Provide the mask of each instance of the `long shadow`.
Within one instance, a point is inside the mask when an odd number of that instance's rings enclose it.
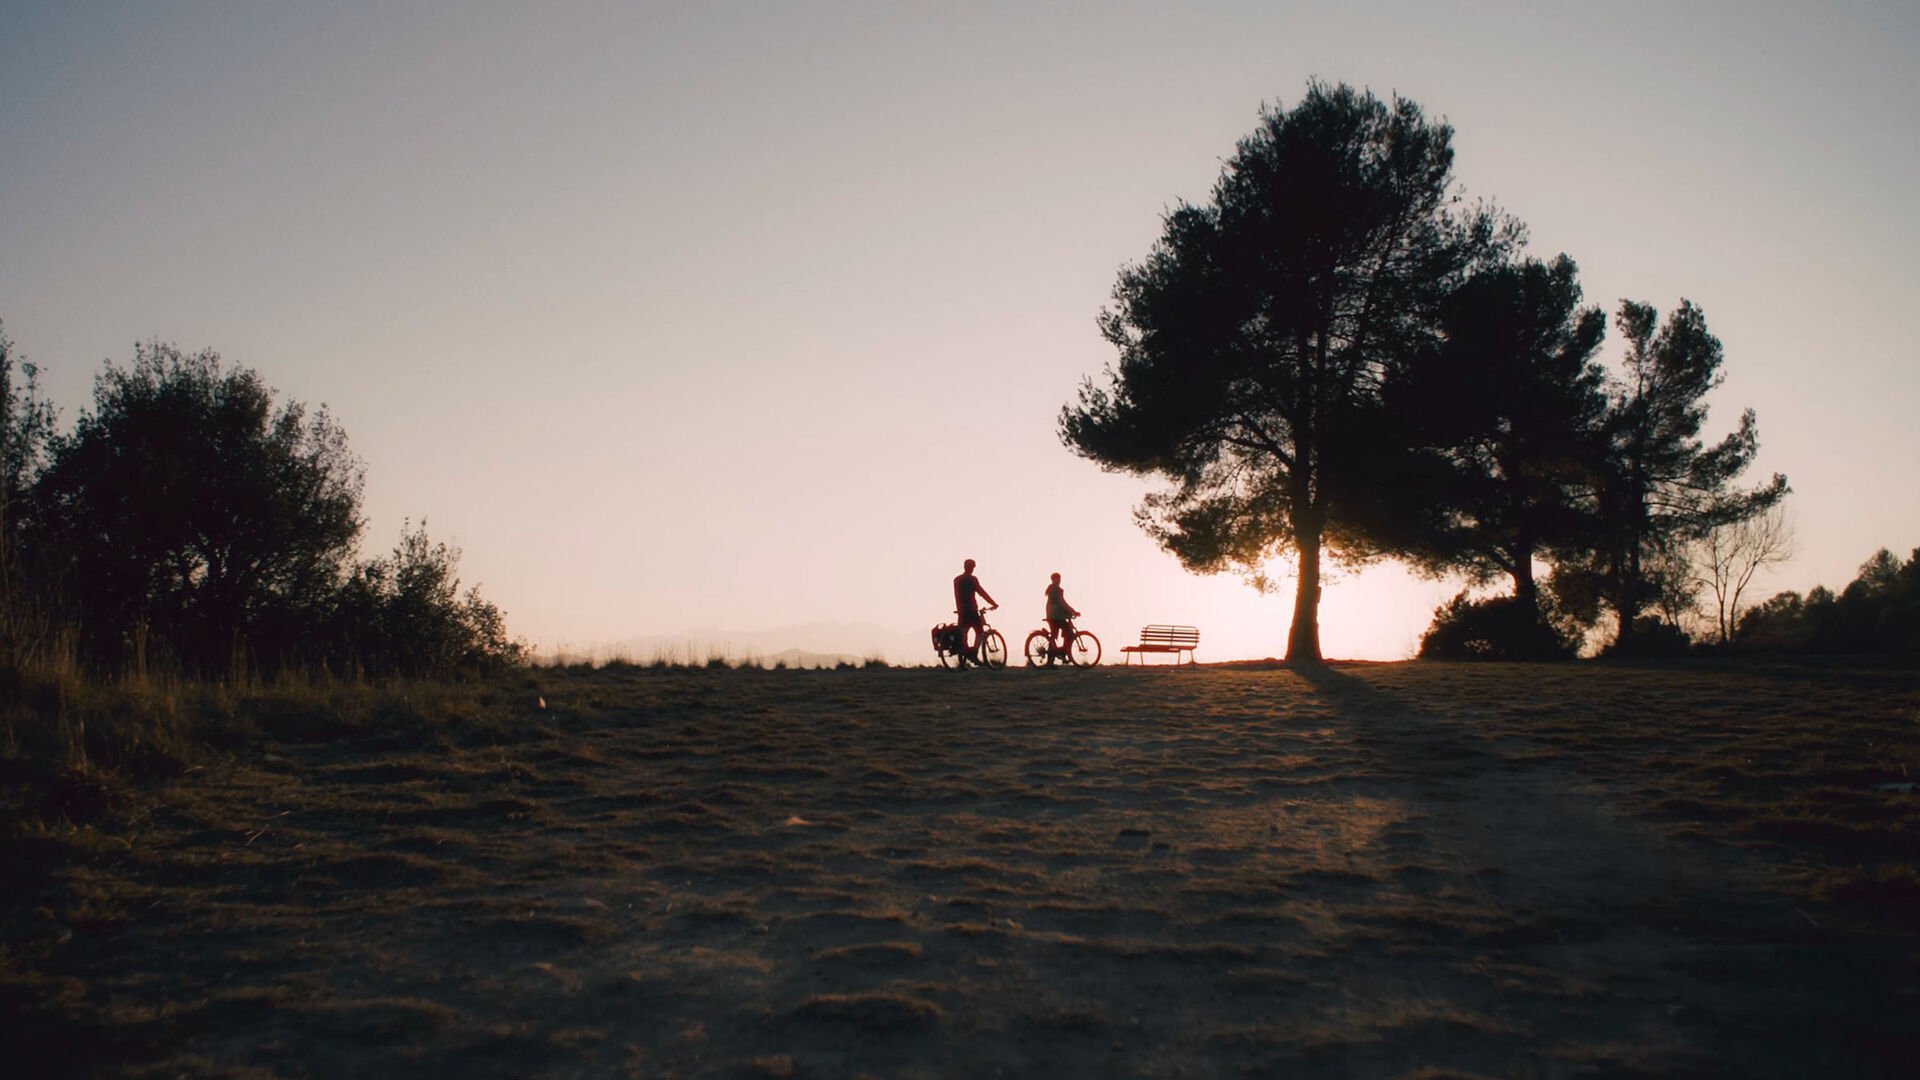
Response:
[[[1420,779],[1440,772],[1452,777],[1501,768],[1509,762],[1509,756],[1496,747],[1494,739],[1456,722],[1435,723],[1417,703],[1383,691],[1364,680],[1329,664],[1294,668],[1294,673],[1313,687],[1354,730],[1354,742],[1377,755],[1383,774],[1394,779]]]
[[[1382,691],[1361,679],[1340,670],[1335,665],[1299,665],[1288,669],[1305,681],[1330,700],[1344,706],[1357,705],[1370,712],[1393,711],[1413,712],[1413,707],[1407,701]]]
[[[1766,1076],[1841,1069],[1874,1076],[1920,1049],[1901,1001],[1911,1002],[1913,956],[1888,955],[1883,944],[1821,926],[1783,897],[1765,890],[1759,859],[1730,843],[1675,842],[1629,814],[1580,774],[1580,758],[1519,737],[1474,732],[1467,717],[1436,717],[1421,705],[1332,666],[1293,668],[1353,731],[1353,742],[1379,757],[1376,777],[1410,790],[1403,797],[1441,819],[1455,814],[1448,803],[1462,798],[1465,815],[1484,817],[1492,847],[1509,853],[1501,895],[1536,904],[1559,904],[1557,955],[1582,942],[1597,957],[1621,943],[1658,943],[1658,967],[1642,974],[1663,982],[1670,995],[1693,988],[1666,1011],[1687,1021],[1689,1041],[1716,1060],[1754,1063]],[[1497,786],[1525,791],[1524,817],[1500,820]],[[1583,865],[1569,873],[1569,852]]]

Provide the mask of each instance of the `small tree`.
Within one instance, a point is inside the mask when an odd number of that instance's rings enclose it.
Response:
[[[45,463],[46,450],[53,433],[57,413],[39,392],[37,366],[18,355],[4,325],[0,322],[0,544],[12,541],[20,527],[19,509],[24,506],[32,486]]]
[[[401,539],[389,556],[362,563],[342,588],[337,613],[339,624],[336,640],[349,652],[351,665],[368,674],[421,676],[490,669],[520,662],[524,649],[507,637],[503,613],[471,587],[462,594],[457,573],[461,553],[457,547],[429,539],[425,522],[403,525]]]
[[[26,517],[32,489],[43,468],[56,417],[54,407],[40,395],[36,366],[17,355],[4,326],[0,323],[0,662],[19,664],[46,638],[46,614],[27,579],[23,564]]]
[[[1109,469],[1164,478],[1172,488],[1148,496],[1135,515],[1143,528],[1193,572],[1238,568],[1262,586],[1267,561],[1290,551],[1298,558],[1295,603],[1286,652],[1290,663],[1318,663],[1321,554],[1359,562],[1380,553],[1367,527],[1364,460],[1402,437],[1384,421],[1379,392],[1388,368],[1433,342],[1439,302],[1477,260],[1495,256],[1518,237],[1487,213],[1459,214],[1452,178],[1451,130],[1402,98],[1388,103],[1344,85],[1314,84],[1293,110],[1262,109],[1259,128],[1240,142],[1204,207],[1182,204],[1164,217],[1162,237],[1144,262],[1123,268],[1100,326],[1120,357],[1098,385],[1090,379],[1060,415],[1059,431],[1066,446]]]
[[[1762,570],[1785,563],[1795,555],[1794,528],[1783,502],[1751,517],[1710,526],[1692,548],[1698,581],[1714,598],[1715,623],[1720,645],[1735,645],[1740,623],[1742,599],[1755,576]]]

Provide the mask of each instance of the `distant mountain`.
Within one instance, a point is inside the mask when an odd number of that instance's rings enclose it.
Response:
[[[798,649],[789,649],[779,653],[760,657],[761,666],[770,667],[780,664],[788,668],[814,668],[835,667],[843,663],[859,666],[866,662],[866,657],[847,654],[835,654],[811,652]]]

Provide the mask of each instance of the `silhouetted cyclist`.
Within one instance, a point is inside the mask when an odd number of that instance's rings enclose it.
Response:
[[[984,632],[985,623],[975,599],[976,596],[985,600],[990,609],[998,607],[997,603],[980,585],[973,572],[976,565],[975,560],[969,558],[964,561],[963,573],[953,580],[954,593],[959,627],[963,642],[968,641],[968,630],[973,630],[971,640],[964,648],[960,656],[962,668],[969,661],[979,664],[978,647]]]
[[[1069,605],[1064,597],[1060,573],[1054,572],[1051,576],[1051,582],[1045,591],[1046,601],[1045,621],[1049,629],[1049,648],[1057,651],[1062,650],[1070,640],[1071,621],[1081,614]]]

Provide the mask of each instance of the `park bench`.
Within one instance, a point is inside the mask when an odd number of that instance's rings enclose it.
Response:
[[[1133,654],[1140,654],[1145,664],[1145,653],[1167,653],[1175,655],[1177,665],[1179,653],[1186,652],[1190,659],[1199,642],[1199,630],[1193,626],[1152,624],[1141,628],[1138,644],[1122,647],[1123,663],[1129,663]]]

